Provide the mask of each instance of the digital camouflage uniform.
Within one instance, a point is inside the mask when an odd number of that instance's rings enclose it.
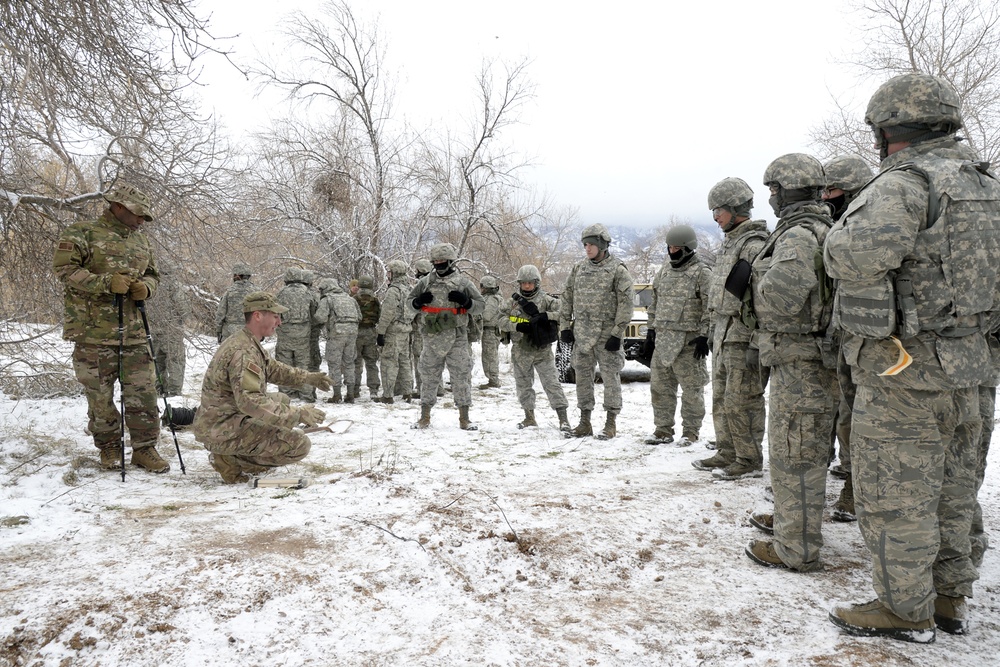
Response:
[[[990,350],[979,324],[981,316],[996,303],[996,270],[999,265],[1000,188],[994,179],[976,170],[974,152],[951,135],[911,145],[883,159],[880,173],[856,198],[828,235],[824,249],[828,274],[839,280],[835,318],[845,330],[844,352],[857,386],[851,441],[856,508],[861,531],[873,559],[873,584],[880,603],[897,616],[912,622],[933,618],[936,596],[970,597],[978,574],[970,556],[970,529],[975,509],[976,474],[982,421],[979,415],[979,387],[993,382]],[[978,211],[957,221],[949,208],[973,200]],[[894,375],[884,372],[900,363],[900,345],[913,358],[910,364]],[[894,291],[904,298],[912,285],[912,297],[899,299],[901,321],[897,322]],[[920,82],[906,86],[908,91],[919,92]],[[929,175],[938,197],[929,195]]]
[[[310,355],[309,359],[308,370],[315,372],[320,370],[323,357],[320,350],[320,339],[324,324],[313,321],[310,331],[310,339],[309,343]],[[304,273],[305,283],[313,294],[317,308],[321,295],[319,289],[314,284],[316,277],[315,272],[307,270]]]
[[[970,532],[970,546],[973,565],[978,569],[982,564],[985,552],[989,547],[989,539],[986,533],[982,509],[978,496],[984,482],[990,443],[994,429],[996,405],[997,384],[1000,383],[1000,340],[995,332],[988,340],[990,346],[992,362],[992,379],[989,384],[980,386],[978,391],[980,415],[982,422],[982,430],[978,445],[976,461],[976,498]]]
[[[236,279],[223,296],[216,309],[216,334],[220,343],[234,333],[241,330],[245,325],[245,319],[242,310],[243,299],[248,294],[257,290],[256,286],[252,283],[249,276],[240,279]]]
[[[678,385],[682,390],[681,405],[682,437],[692,442],[697,441],[705,414],[704,388],[708,381],[707,361],[695,356],[694,339],[709,336],[710,315],[707,305],[712,272],[693,252],[682,266],[675,267],[669,262],[664,264],[655,276],[652,286],[652,300],[647,309],[647,327],[655,331],[655,345],[651,361],[650,390],[655,432],[665,434],[673,434]]]
[[[172,272],[163,272],[157,292],[157,297],[146,304],[147,315],[151,333],[156,369],[162,382],[166,397],[182,395],[186,361],[184,338],[184,322],[191,312],[190,300],[184,287]]]
[[[324,327],[326,340],[326,360],[334,394],[333,401],[340,397],[342,386],[346,384],[349,400],[354,399],[356,342],[361,313],[357,301],[346,293],[335,279],[329,278],[320,283],[321,298],[314,317],[316,322]]]
[[[712,399],[714,428],[716,433],[717,453],[711,459],[716,467],[725,467],[739,459],[752,462],[758,467],[763,466],[762,443],[766,425],[763,393],[767,380],[767,372],[758,365],[748,364],[747,355],[752,332],[740,319],[741,301],[725,290],[726,279],[737,262],[743,260],[751,263],[763,245],[768,233],[765,220],[746,220],[726,232],[713,269],[708,304],[712,319]]]
[[[518,299],[512,298],[502,303],[498,313],[498,323],[500,331],[509,332],[511,339],[511,366],[514,377],[518,400],[523,410],[534,412],[536,404],[536,393],[533,386],[536,373],[552,409],[564,416],[569,404],[558,377],[552,343],[538,346],[528,334],[517,330],[517,324],[530,325],[532,316],[525,313],[523,304],[530,302],[537,308],[539,315],[545,313],[545,320],[558,323],[561,301],[538,288],[532,296],[526,298],[521,292]]]
[[[381,370],[382,402],[392,402],[394,390],[399,382],[407,397],[413,382],[411,375],[410,343],[411,325],[415,313],[410,304],[409,289],[405,264],[396,260],[389,263],[391,280],[382,301],[379,319],[375,328],[376,335],[382,335],[384,343],[379,354],[379,363]]]
[[[286,365],[306,370],[311,370],[312,360],[311,340],[315,313],[318,307],[318,297],[306,283],[307,277],[303,269],[291,268],[286,271],[285,286],[276,294],[277,302],[289,310],[282,317],[282,322],[277,331],[277,340],[275,348],[275,359]],[[298,397],[309,402],[314,402],[316,397],[315,388],[309,385],[298,387],[281,387],[281,391],[292,397]]]
[[[114,401],[115,383],[119,381],[118,357],[119,351],[118,312],[115,296],[110,289],[114,274],[127,274],[144,284],[149,293],[147,300],[155,296],[159,281],[159,275],[149,241],[141,231],[132,231],[115,217],[109,209],[96,220],[74,224],[66,228],[60,237],[53,261],[53,269],[65,288],[63,338],[74,343],[73,364],[77,379],[83,385],[88,404],[89,429],[98,450],[117,451],[121,444],[121,415]],[[135,302],[126,293],[123,297],[124,338],[121,389],[124,397],[125,419],[133,452],[157,445],[160,430],[154,367],[141,318]]]
[[[825,361],[822,349],[833,299],[826,276],[817,274],[817,258],[821,256],[822,246],[832,222],[828,207],[818,202],[823,182],[823,168],[817,159],[803,154],[788,154],[773,161],[765,173],[765,184],[780,184],[779,202],[774,205],[781,214],[775,229],[753,263],[753,305],[759,328],[755,335],[761,364],[770,368],[770,389],[767,431],[771,480],[774,497],[773,547],[783,564],[795,570],[809,571],[821,568],[822,526],[830,443],[839,399],[834,356]],[[798,193],[789,201],[789,191]]]
[[[267,392],[267,383],[297,386],[304,384],[308,371],[294,368],[272,359],[247,328],[236,334],[226,339],[215,354],[205,374],[200,405],[193,423],[194,436],[214,455],[234,458],[235,467],[254,472],[257,467],[269,468],[299,461],[309,453],[311,442],[298,426],[301,421],[301,408],[290,406],[287,395]]]
[[[484,309],[482,317],[481,352],[481,362],[487,381],[481,388],[500,387],[499,351],[500,339],[500,311],[504,304],[504,300],[499,294],[499,290],[495,278],[486,275],[481,282],[481,292],[484,298]]]
[[[380,352],[376,338],[375,327],[379,320],[381,311],[381,304],[373,292],[373,280],[367,276],[363,276],[359,282],[359,291],[354,297],[358,302],[362,315],[357,338],[355,364],[355,379],[354,394],[359,394],[363,371],[366,375],[366,382],[371,398],[377,397],[380,386],[380,376],[378,363]]]

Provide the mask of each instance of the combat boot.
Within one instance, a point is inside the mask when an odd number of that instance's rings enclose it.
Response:
[[[525,416],[523,420],[517,424],[517,429],[524,429],[522,428],[537,426],[534,414],[534,410],[525,409],[524,412]]]
[[[327,403],[335,404],[343,402],[343,400],[340,387],[334,389],[333,394],[330,398],[327,399]],[[350,393],[350,391],[347,392]]]
[[[499,382],[491,379],[491,380],[478,386],[478,389],[483,390],[491,388],[498,388],[501,386]]]
[[[460,418],[459,422],[461,430],[472,431],[478,431],[478,426],[472,423],[469,416],[469,406],[459,406],[459,412]]]
[[[934,620],[938,628],[950,634],[963,635],[968,633],[967,610],[965,597],[959,596],[955,597],[938,594],[935,600],[935,607]]]
[[[751,514],[749,521],[751,525],[768,534],[773,536],[773,514],[769,513],[760,512]]]
[[[606,414],[606,422],[600,433],[596,434],[596,439],[601,440],[608,440],[616,436],[616,419],[617,413],[609,410]]]
[[[673,433],[662,429],[655,429],[654,433],[650,436],[644,439],[644,444],[651,445],[668,444],[673,442]]]
[[[763,566],[773,568],[789,568],[778,555],[774,547],[773,542],[761,540],[752,540],[745,549],[745,554],[753,561]]]
[[[725,481],[730,481],[748,478],[753,478],[762,477],[762,464],[756,464],[737,461],[721,469],[713,470],[712,475],[717,479]]]
[[[585,410],[581,409],[580,423],[565,435],[572,438],[593,435],[593,429],[591,423],[591,410]]]
[[[567,408],[558,408],[556,411],[559,423],[559,430],[565,433],[569,433],[572,429],[572,426],[570,425],[567,412]]]
[[[122,466],[122,449],[119,447],[109,447],[100,449],[100,464],[102,469],[109,470],[121,470]]]
[[[385,404],[393,404],[395,399],[391,396],[383,396],[381,397],[374,397],[372,400],[373,402]]]
[[[357,391],[352,387],[348,387],[344,398],[344,402],[350,404],[354,403],[357,395]]]
[[[249,481],[250,476],[244,472],[237,456],[209,453],[209,462],[213,469],[220,474],[224,483],[229,484],[245,483]]]
[[[700,470],[711,471],[717,468],[723,468],[727,467],[733,463],[732,459],[717,453],[711,457],[705,459],[692,461],[692,466]]]
[[[431,406],[429,405],[421,404],[421,415],[418,421],[412,427],[416,429],[427,429],[430,425]]]
[[[935,642],[935,620],[931,618],[920,621],[909,621],[896,615],[877,599],[867,603],[835,606],[829,613],[829,620],[851,635],[872,637],[883,636],[899,640],[917,643],[927,644]]]
[[[168,472],[170,468],[169,464],[160,456],[154,446],[148,446],[133,450],[131,458],[131,463],[150,472],[159,474]]]
[[[851,477],[847,477],[838,499],[834,506],[831,518],[836,521],[845,522],[850,522],[857,521],[854,499],[853,486],[853,482]]]

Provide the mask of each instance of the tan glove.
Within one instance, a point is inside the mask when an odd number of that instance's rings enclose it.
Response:
[[[131,283],[128,290],[129,298],[134,301],[145,301],[149,296],[149,290],[145,283],[139,280],[136,280]]]
[[[128,275],[118,273],[111,276],[110,289],[113,294],[121,294],[123,295],[129,292],[129,288],[132,282],[132,278]]]
[[[300,408],[299,421],[309,427],[316,426],[322,423],[326,417],[326,413],[320,409],[310,406],[307,406]]]
[[[329,377],[324,372],[312,372],[307,375],[306,383],[315,387],[323,391],[330,391],[332,387]]]

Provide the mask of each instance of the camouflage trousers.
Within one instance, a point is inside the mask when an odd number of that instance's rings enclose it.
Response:
[[[830,435],[833,430],[838,401],[836,372],[823,366],[820,360],[797,360],[779,364],[770,368],[770,390],[767,428],[770,472],[774,498],[774,547],[781,560],[793,570],[808,571],[820,568],[820,550],[823,544],[822,521],[825,504]]]
[[[839,400],[835,430],[836,439],[839,444],[839,455],[840,465],[849,472],[851,471],[851,454],[850,443],[852,415],[856,389],[852,379],[850,367],[844,358],[842,352],[838,354],[837,373]]]
[[[976,470],[976,497],[970,534],[971,548],[971,557],[975,568],[981,567],[985,551],[989,548],[989,540],[985,530],[982,509],[978,499],[978,494],[984,482],[985,474],[991,439],[993,434],[996,402],[996,387],[981,386],[978,391],[980,414],[982,421],[982,432],[977,453]]]
[[[184,341],[183,336],[167,335],[157,335],[152,336],[156,370],[162,383],[166,396],[178,396],[182,394],[186,362]]]
[[[534,389],[534,375],[537,374],[552,409],[556,410],[565,408],[569,405],[559,380],[551,344],[541,348],[516,343],[510,353],[518,400],[523,410],[534,410],[536,403],[536,393]]]
[[[852,427],[853,482],[859,528],[872,557],[874,588],[880,601],[894,613],[907,620],[920,621],[933,617],[935,595],[971,597],[978,574],[970,556],[970,531],[975,503],[976,472],[981,428],[977,387],[939,391],[923,391],[858,385]]]
[[[718,354],[713,354],[712,385],[713,422],[716,433],[718,454],[729,459],[759,466],[763,463],[762,444],[766,424],[763,393],[768,381],[768,368],[759,366],[754,368],[748,367],[746,357],[748,343],[724,343]]]
[[[301,460],[310,452],[311,442],[301,429],[297,428],[292,429],[273,426],[251,419],[234,439],[217,444],[205,445],[208,451],[218,454],[237,456],[244,462],[260,466],[273,467],[290,464]]]
[[[423,347],[420,359],[419,372],[421,379],[420,401],[422,405],[432,406],[436,404],[438,388],[441,384],[444,368],[447,366],[451,382],[455,406],[466,407],[472,405],[471,380],[471,358],[466,327],[458,327],[431,334],[423,333]]]
[[[343,384],[353,389],[355,382],[356,334],[348,334],[344,335],[332,335],[326,340],[325,355],[328,367],[328,373],[334,390],[339,392]]]
[[[312,372],[319,371],[323,358],[320,349],[320,338],[323,327],[322,325],[312,326],[310,333],[310,360],[308,370]]]
[[[383,396],[392,398],[398,385],[401,390],[405,384],[405,389],[402,393],[409,393],[409,389],[412,385],[410,351],[410,332],[385,333],[385,343],[380,352],[381,383]]]
[[[481,339],[481,361],[484,374],[489,381],[499,384],[500,380],[499,361],[499,347],[500,343],[499,332],[495,327],[484,327]]]
[[[380,386],[380,376],[378,364],[380,353],[376,340],[376,335],[374,327],[360,327],[356,342],[356,350],[354,380],[355,393],[359,392],[363,373],[366,373],[366,383],[371,396],[377,396]]]
[[[591,347],[574,344],[572,352],[572,366],[576,373],[577,405],[580,410],[593,410],[596,404],[595,393],[595,364],[599,367],[604,387],[603,398],[603,407],[608,412],[620,413],[622,405],[621,379],[620,372],[625,362],[625,353],[621,350],[613,352],[605,349],[603,340]]]
[[[121,415],[114,401],[115,383],[119,381],[118,358],[119,346],[76,343],[72,357],[76,377],[84,388],[88,404],[88,427],[98,449],[119,447],[121,443]],[[160,431],[153,363],[146,345],[124,346],[122,369],[123,380],[120,384],[125,406],[125,421],[133,450],[157,445]]]
[[[308,334],[302,336],[282,335],[279,331],[274,354],[276,360],[290,366],[308,371],[311,361],[311,352]],[[292,397],[297,397],[307,400],[315,400],[316,395],[315,388],[310,385],[303,385],[299,387],[280,387],[281,391]]]
[[[423,339],[421,334],[417,329],[417,324],[415,320],[414,325],[414,330],[411,337],[411,361],[417,393],[419,393],[421,385],[421,380],[419,372],[419,361],[421,356],[423,345]]]
[[[661,352],[661,348],[655,348],[651,362],[650,390],[655,430],[673,433],[677,403],[677,389],[681,387],[681,416],[683,436],[693,441],[698,440],[702,423],[706,412],[704,396],[704,388],[708,381],[707,363],[705,359],[695,359],[690,346],[685,346],[673,361],[665,360],[666,352]]]

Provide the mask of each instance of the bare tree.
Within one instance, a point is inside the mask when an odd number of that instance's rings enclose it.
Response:
[[[866,80],[882,81],[892,76],[908,72],[922,72],[945,78],[955,87],[963,103],[964,134],[979,153],[991,162],[1000,157],[1000,4],[995,0],[863,0],[856,9],[865,17],[865,47],[848,62]],[[873,160],[871,131],[863,122],[863,110],[848,104],[837,104],[837,112],[812,130],[811,138],[827,157],[851,152]]]

